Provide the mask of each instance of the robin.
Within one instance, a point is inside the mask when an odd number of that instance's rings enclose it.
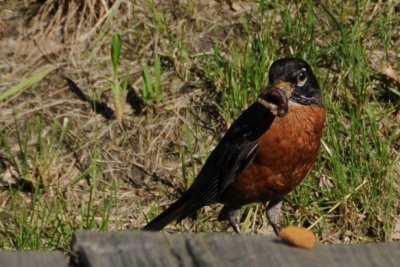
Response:
[[[266,210],[266,216],[276,235],[279,235],[279,219],[283,197],[301,183],[311,170],[318,153],[325,120],[325,111],[321,96],[321,90],[310,66],[304,60],[297,58],[284,58],[274,62],[271,66],[269,73],[269,83],[266,89],[261,92],[257,100],[236,119],[211,154],[191,186],[180,198],[143,228],[145,230],[158,231],[174,220],[179,222],[202,207],[216,202],[225,204],[218,216],[218,220],[227,220],[236,232],[240,232],[238,217],[241,206],[252,203],[267,203]]]

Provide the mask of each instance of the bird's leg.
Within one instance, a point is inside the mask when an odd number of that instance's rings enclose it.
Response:
[[[268,202],[268,204],[266,208],[266,214],[267,218],[273,229],[277,237],[278,236],[279,236],[280,229],[279,224],[279,219],[281,211],[282,201],[282,199],[275,199],[277,200],[272,200]]]
[[[238,209],[234,210],[232,210],[228,212],[228,220],[230,224],[233,228],[236,233],[240,234],[240,228],[239,224],[238,219],[237,220],[240,210]]]
[[[228,220],[230,224],[236,233],[240,234],[240,228],[238,220],[238,216],[240,211],[240,209],[236,209],[229,207],[231,206],[224,205],[218,216],[218,219],[219,221]]]

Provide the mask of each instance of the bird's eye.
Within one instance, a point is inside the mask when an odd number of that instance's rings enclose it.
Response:
[[[297,76],[296,78],[297,80],[297,86],[301,87],[306,83],[307,79],[306,70],[303,69]]]

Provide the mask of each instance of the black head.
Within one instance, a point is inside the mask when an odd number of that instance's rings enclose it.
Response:
[[[315,76],[314,75],[311,68],[306,61],[298,58],[284,58],[276,61],[271,65],[269,73],[269,85],[272,86],[277,80],[290,83],[293,89],[293,90],[289,99],[294,102],[305,105],[314,105],[323,106],[321,94],[321,90]]]

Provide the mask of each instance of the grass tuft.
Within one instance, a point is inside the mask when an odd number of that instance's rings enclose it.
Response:
[[[111,59],[113,67],[113,74],[112,93],[114,101],[115,116],[120,125],[123,125],[124,118],[125,100],[125,93],[128,85],[128,81],[127,76],[121,84],[119,80],[119,75],[120,59],[122,43],[121,36],[118,34],[113,34],[111,42]]]
[[[153,102],[158,103],[164,98],[164,94],[161,91],[161,64],[160,60],[157,56],[154,61],[154,65],[153,74],[154,79],[152,79],[152,78],[149,66],[145,62],[142,66],[143,68],[142,75],[142,95],[145,102],[148,103]]]

